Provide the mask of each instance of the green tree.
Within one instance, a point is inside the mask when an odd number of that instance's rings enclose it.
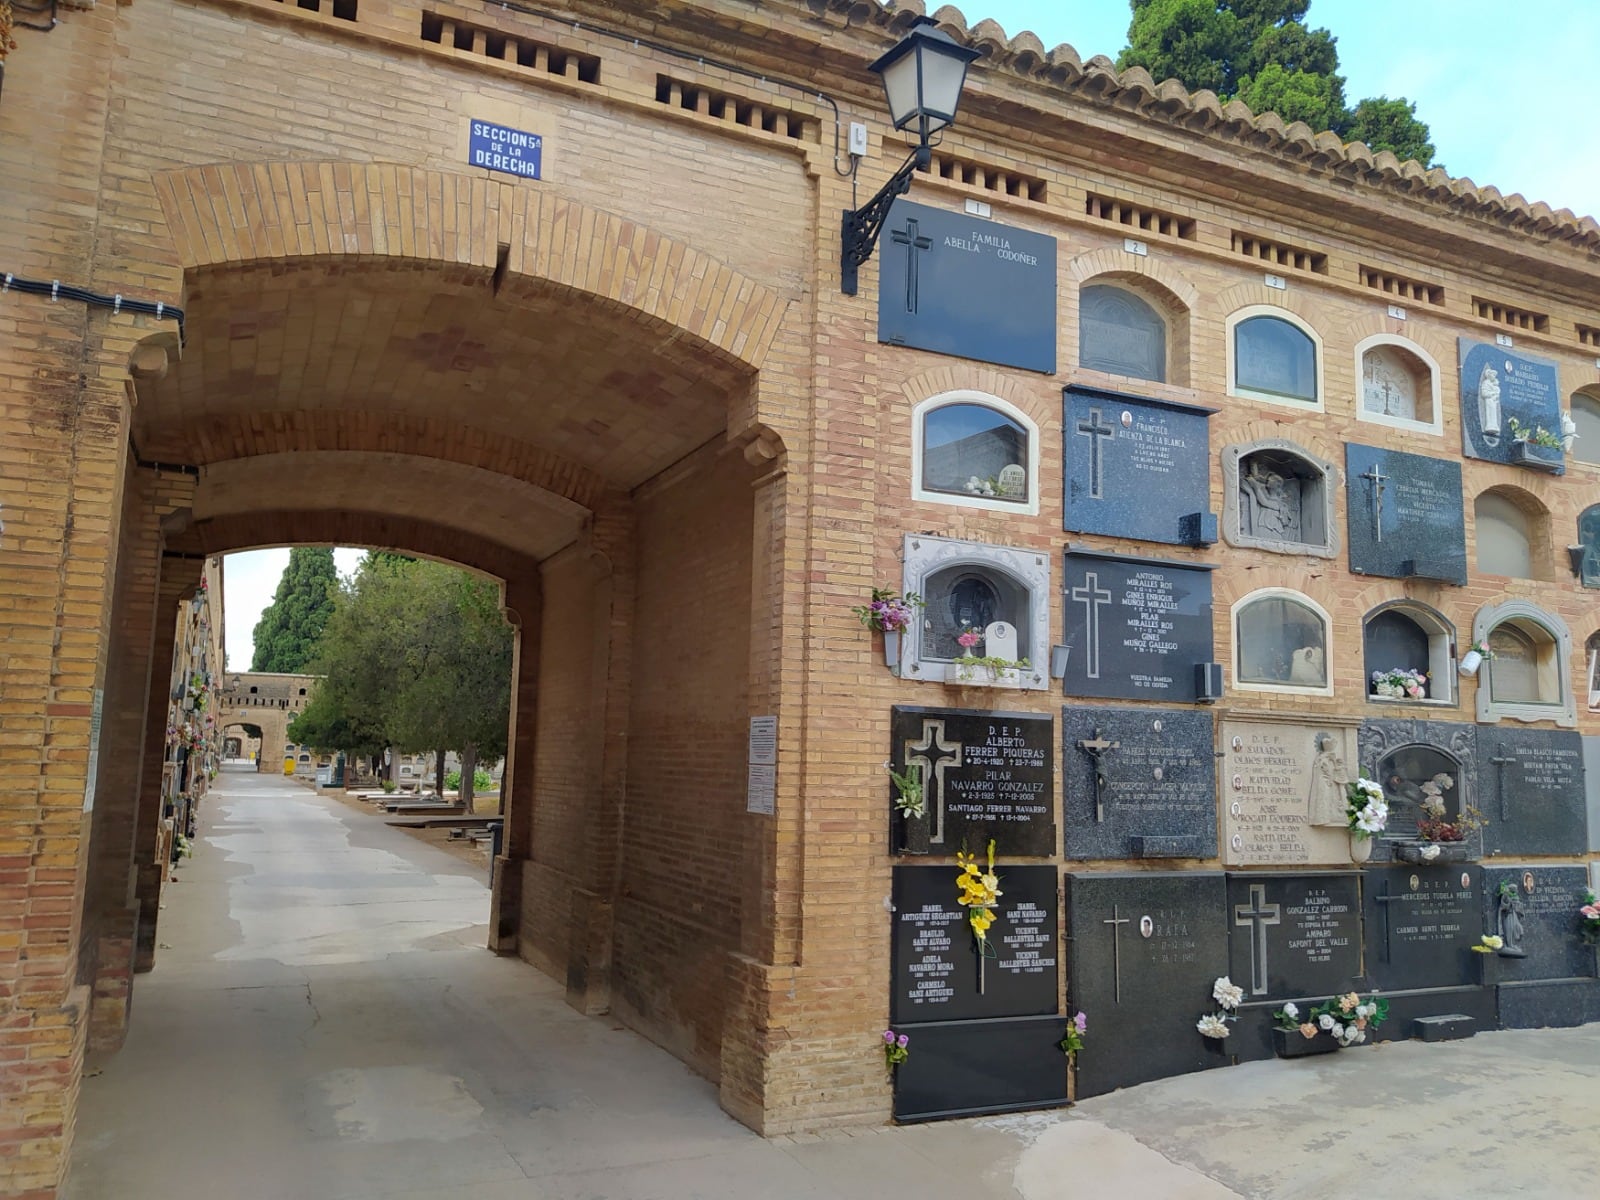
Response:
[[[264,609],[253,633],[252,671],[295,673],[304,672],[316,652],[317,645],[333,609],[338,580],[331,548],[295,547],[271,603]]]
[[[1175,77],[1191,90],[1210,89],[1224,102],[1239,98],[1257,112],[1275,111],[1285,122],[1302,121],[1317,130],[1329,129],[1346,139],[1364,141],[1373,151],[1390,150],[1403,160],[1412,158],[1431,166],[1434,152],[1427,125],[1416,118],[1414,105],[1403,99],[1375,98],[1360,101],[1353,109],[1346,104],[1335,39],[1327,29],[1310,29],[1305,22],[1311,0],[1129,0],[1132,13],[1127,43],[1118,60],[1119,67],[1143,66],[1157,81]]]

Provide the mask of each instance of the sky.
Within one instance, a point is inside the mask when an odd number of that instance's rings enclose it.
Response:
[[[1329,0],[1312,0],[1306,22],[1327,29],[1336,37],[1348,103],[1371,96],[1403,96],[1417,104],[1417,116],[1430,126],[1438,163],[1454,175],[1584,215],[1600,216],[1600,122],[1594,121],[1594,63],[1600,48],[1600,4],[1593,0]],[[986,16],[997,21],[1009,36],[1031,29],[1048,50],[1065,41],[1086,60],[1099,53],[1114,59],[1125,43],[1130,11],[1126,0],[956,0],[970,27]]]
[[[1370,96],[1403,96],[1416,103],[1418,116],[1430,126],[1438,163],[1454,175],[1584,215],[1600,215],[1600,121],[1594,120],[1593,64],[1600,48],[1599,0],[1408,0],[1312,0],[1307,21],[1336,35],[1348,103]],[[1126,0],[959,0],[969,27],[985,17],[995,19],[1009,36],[1031,29],[1048,49],[1065,41],[1085,59],[1099,53],[1114,58],[1125,43],[1130,13]],[[249,669],[252,631],[288,560],[287,548],[229,555],[225,564],[226,640],[230,671]],[[353,570],[363,551],[340,549],[334,553],[341,575]]]

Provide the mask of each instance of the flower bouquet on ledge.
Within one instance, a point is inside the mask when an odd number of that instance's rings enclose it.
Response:
[[[851,611],[865,627],[883,634],[886,666],[898,672],[900,657],[900,641],[902,632],[911,626],[918,610],[925,607],[925,602],[916,592],[909,592],[902,598],[894,590],[874,587],[868,604],[852,607]]]
[[[1585,903],[1579,908],[1580,934],[1585,944],[1592,945],[1600,945],[1600,904],[1593,890],[1585,890]]]
[[[1413,669],[1393,668],[1385,671],[1374,671],[1371,675],[1372,692],[1377,698],[1399,700],[1427,700],[1428,677],[1426,673]]]
[[[1388,1000],[1375,996],[1364,999],[1355,991],[1328,1000],[1304,1013],[1293,1003],[1287,1003],[1280,1009],[1273,1012],[1275,1046],[1280,1057],[1299,1057],[1330,1052],[1366,1042],[1368,1030],[1374,1029],[1386,1019],[1389,1009]]]
[[[1454,784],[1448,775],[1437,775],[1430,781],[1422,785],[1423,797],[1417,822],[1417,836],[1415,840],[1398,843],[1395,848],[1395,860],[1416,864],[1466,861],[1473,857],[1469,838],[1487,824],[1480,811],[1470,805],[1465,805],[1458,816],[1450,817],[1446,813],[1442,792]]]
[[[1510,446],[1512,462],[1557,474],[1564,474],[1563,456],[1570,439],[1554,433],[1537,424],[1531,428],[1525,426],[1515,417],[1511,417],[1507,423],[1513,439]]]

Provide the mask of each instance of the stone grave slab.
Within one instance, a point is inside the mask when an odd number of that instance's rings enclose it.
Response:
[[[1463,452],[1466,456],[1501,463],[1518,461],[1511,425],[1512,418],[1528,429],[1540,427],[1559,436],[1561,429],[1561,396],[1556,363],[1506,347],[1463,337],[1458,338]]]
[[[878,341],[1052,374],[1056,366],[1057,244],[1053,237],[896,198],[885,221],[877,249],[879,265]]]
[[[957,903],[957,871],[952,865],[896,867],[892,870],[893,929],[891,953],[892,987],[890,1010],[893,1022],[966,1020],[1007,1016],[1052,1014],[1059,1011],[1057,938],[1059,927],[1056,868],[1049,866],[1024,866],[996,863],[1002,895],[996,922],[988,929],[989,955],[980,958],[964,908]]]
[[[1417,989],[1476,986],[1481,970],[1471,949],[1485,932],[1481,909],[1481,869],[1475,864],[1453,864],[1368,866],[1364,882],[1364,924],[1366,972],[1374,988],[1388,992]]]
[[[1494,955],[1494,974],[1497,981],[1539,980],[1595,976],[1595,950],[1580,939],[1577,913],[1588,885],[1588,871],[1581,865],[1558,866],[1545,864],[1495,865],[1483,866],[1483,930],[1504,936],[1508,949],[1522,949],[1522,956]],[[1501,883],[1514,887],[1514,915],[1503,907],[1498,894]]]
[[[1070,649],[1063,686],[1066,695],[1190,703],[1198,698],[1196,668],[1213,660],[1212,583],[1209,565],[1115,555],[1069,547],[1065,554],[1063,639]]]
[[[1053,721],[1050,715],[895,705],[891,711],[891,761],[898,773],[915,763],[923,778],[929,853],[952,856],[962,849],[981,855],[992,838],[1000,856],[1051,856],[1057,848],[1053,793],[1054,763]]]
[[[1600,851],[1600,736],[1582,735],[1588,836],[1588,848],[1591,852]]]
[[[1588,847],[1587,812],[1582,737],[1574,731],[1482,726],[1478,732],[1481,808],[1489,823],[1483,834],[1487,853],[1522,855],[1579,855]]]
[[[893,1111],[896,1121],[905,1122],[1064,1106],[1067,1102],[1067,1059],[1058,1047],[1067,1026],[1061,1017],[1044,1017],[896,1026],[910,1038],[908,1061],[895,1070]]]
[[[1351,720],[1329,718],[1315,724],[1243,714],[1223,720],[1221,730],[1222,860],[1228,866],[1339,865],[1351,862],[1351,845],[1345,815],[1344,785],[1354,776],[1357,746],[1356,731]]]
[[[1205,544],[1216,540],[1214,515],[1209,510],[1209,417],[1217,410],[1075,385],[1064,388],[1064,526],[1065,530],[1176,544]]]
[[[1310,999],[1316,1001],[1357,988],[1361,971],[1361,904],[1359,872],[1294,874],[1232,873],[1227,875],[1231,979],[1245,990],[1247,1003]]]
[[[1146,1081],[1229,1064],[1229,1054],[1196,1032],[1195,1021],[1213,1008],[1212,982],[1227,971],[1226,884],[1220,871],[1191,873],[1067,874],[1069,1010],[1087,1012],[1092,1041],[1078,1057],[1078,1096],[1088,1097]]]
[[[1209,712],[1162,708],[1069,707],[1063,708],[1062,731],[1064,838],[1068,860],[1174,857],[1209,858],[1216,854],[1215,768],[1212,718]]]
[[[1346,445],[1347,530],[1350,568],[1354,573],[1395,578],[1419,577],[1463,585],[1468,581],[1461,463],[1352,443]]]

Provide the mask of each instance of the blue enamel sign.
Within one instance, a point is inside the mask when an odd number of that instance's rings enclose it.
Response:
[[[541,179],[542,136],[482,121],[472,120],[470,124],[469,151],[469,165],[535,179]]]

